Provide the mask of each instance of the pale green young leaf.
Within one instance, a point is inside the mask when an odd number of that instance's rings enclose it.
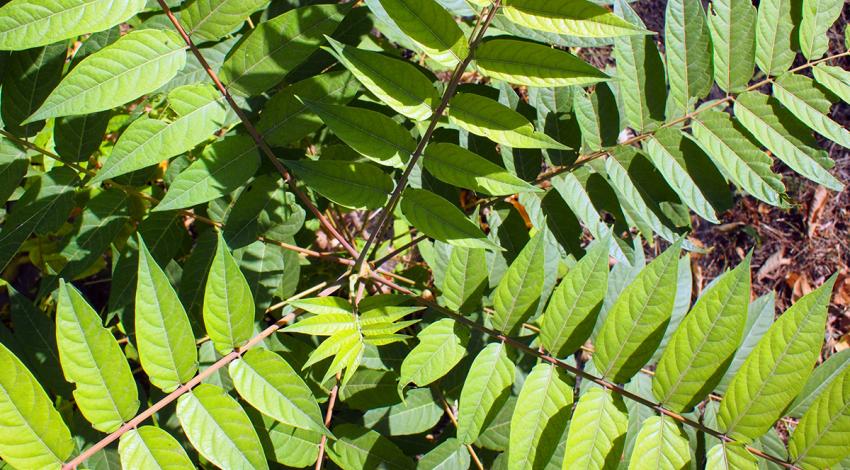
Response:
[[[644,421],[637,436],[634,449],[628,466],[628,470],[655,470],[659,469],[682,470],[690,468],[691,455],[687,439],[682,433],[675,421],[666,416],[652,416]]]
[[[669,105],[673,117],[683,115],[690,110],[692,98],[702,98],[708,93],[713,83],[712,54],[709,29],[701,0],[669,0],[666,7],[665,18],[665,44],[667,72],[670,86]]]
[[[507,195],[524,192],[535,192],[540,190],[536,187],[513,175],[503,168],[480,156],[464,148],[452,143],[432,143],[425,149],[423,161],[425,168],[438,179],[452,185],[470,189],[488,195]]]
[[[458,93],[450,100],[449,111],[449,122],[471,133],[485,137],[497,143],[515,148],[546,148],[568,150],[569,148],[542,133],[535,131],[533,126],[524,116],[494,100],[478,95],[470,93]]]
[[[710,11],[708,17],[713,49],[713,59],[714,79],[720,88],[727,92],[739,91],[746,87],[754,72],[755,58],[756,9],[750,2],[735,0],[713,0],[710,5]]]
[[[301,318],[296,322],[283,329],[282,332],[289,333],[298,333],[319,336],[331,336],[342,331],[353,332],[357,331],[357,326],[354,314],[350,313],[323,313],[323,314]]]
[[[567,274],[553,293],[543,316],[540,334],[540,341],[547,350],[556,357],[566,357],[577,350],[591,336],[608,283],[608,257],[610,238],[606,237],[595,244]]]
[[[198,358],[195,340],[187,314],[176,292],[170,283],[166,274],[158,265],[139,234],[139,258],[135,304],[136,308],[135,319],[136,346],[142,366],[153,384],[167,393],[172,391],[192,378],[198,370]]]
[[[718,219],[710,201],[697,181],[695,171],[700,160],[704,160],[701,150],[680,131],[676,129],[665,128],[654,133],[646,142],[644,148],[648,158],[659,171],[665,180],[687,206],[701,217],[718,224]]]
[[[237,135],[215,142],[204,148],[202,155],[187,168],[180,172],[172,182],[161,202],[152,210],[161,211],[187,208],[210,201],[234,191],[247,182],[260,166],[260,155],[257,147],[253,140],[247,136]]]
[[[795,31],[795,0],[766,0],[759,3],[757,18],[755,60],[758,67],[768,75],[780,75],[791,67],[796,56],[794,35]]]
[[[334,202],[345,207],[375,209],[383,206],[394,186],[390,176],[379,168],[370,163],[363,163],[329,160],[315,160],[288,160],[283,163],[294,172],[297,177],[312,189]]]
[[[112,0],[91,0],[83,2],[76,0],[13,0],[0,8],[0,50],[19,50],[28,49],[49,44],[89,33],[101,31],[130,19],[145,7],[147,0],[127,0],[119,2]]]
[[[481,302],[480,298],[487,283],[488,274],[485,250],[477,248],[453,247],[449,258],[441,288],[442,292],[442,299],[448,308],[462,313],[474,308]]]
[[[76,403],[84,417],[97,429],[103,432],[111,432],[134,417],[139,406],[138,392],[128,362],[111,332],[103,327],[100,317],[73,286],[60,280],[59,297],[56,318],[57,346],[64,375],[67,380],[76,385],[73,395]]]
[[[40,108],[28,118],[27,123],[52,117],[85,114],[106,110],[126,103],[155,90],[170,80],[184,66],[186,59],[185,45],[176,33],[162,30],[137,30],[129,33],[110,45],[90,55],[71,70],[47,98]]]
[[[351,73],[346,71],[336,71],[313,76],[283,88],[266,103],[261,114],[257,127],[262,133],[265,140],[271,145],[288,146],[320,128],[323,121],[301,101],[298,97],[333,104],[345,104],[354,98],[360,87],[359,83]]]
[[[491,39],[482,43],[475,52],[475,61],[478,68],[486,75],[494,79],[514,84],[532,87],[559,87],[588,85],[609,79],[608,76],[570,53],[540,44],[510,39]]]
[[[787,415],[793,417],[798,418],[802,417],[811,406],[813,402],[821,396],[830,384],[844,373],[850,365],[850,350],[843,350],[832,355],[823,363],[814,370],[800,393],[795,400],[789,407]]]
[[[409,188],[404,191],[400,205],[401,211],[412,225],[428,236],[452,245],[470,248],[488,248],[497,249],[495,244],[485,235],[477,225],[465,216],[461,210],[446,200],[427,190]]]
[[[464,60],[469,52],[467,41],[462,31],[453,18],[441,5],[434,0],[381,0],[381,4],[397,27],[402,31],[428,55],[441,64],[452,66]]]
[[[537,469],[544,468],[549,457],[557,446],[559,438],[567,424],[573,401],[573,390],[560,369],[550,363],[540,363],[535,366],[526,378],[518,397],[515,410],[510,422],[510,436],[508,454],[508,468]]]
[[[238,28],[250,14],[267,4],[269,0],[195,0],[188,3],[180,12],[179,18],[186,31],[196,43],[217,40],[232,32]]]
[[[706,470],[755,470],[759,468],[756,459],[749,452],[739,445],[731,445],[725,442],[721,442],[716,444],[708,450],[707,455]]]
[[[391,441],[376,431],[368,429],[352,424],[345,423],[334,427],[333,432],[338,439],[334,441],[332,445],[328,447],[328,455],[332,461],[344,470],[358,470],[371,467],[392,470],[412,470],[416,467],[412,459],[406,455]]]
[[[795,463],[805,469],[832,468],[850,454],[850,369],[845,369],[842,373],[835,377],[818,398],[813,401],[809,409],[799,422],[788,444],[791,457]]]
[[[680,240],[660,255],[641,271],[637,276],[620,294],[608,313],[595,339],[596,350],[593,356],[593,362],[602,375],[616,382],[626,382],[649,360],[660,343],[673,309],[676,291],[672,286],[676,286],[679,254],[682,242]]]
[[[728,114],[714,110],[709,110],[699,114],[698,118],[692,121],[693,135],[716,165],[723,170],[724,175],[749,194],[769,204],[777,206],[783,205],[782,198],[784,187],[780,177],[771,170],[772,159],[762,151],[744,134],[740,130]]]
[[[492,419],[492,411],[507,398],[515,378],[516,368],[507,356],[506,345],[501,342],[489,344],[477,355],[470,368],[463,385],[460,396],[457,414],[457,437],[462,444],[471,444],[476,441],[480,433],[488,423],[488,418]]]
[[[800,120],[813,130],[836,143],[846,148],[850,148],[850,131],[840,124],[831,119],[827,115],[832,104],[828,98],[826,93],[817,87],[812,79],[798,74],[785,74],[775,81],[773,87],[773,92],[776,99],[785,106]]]
[[[318,115],[333,133],[360,154],[382,165],[394,167],[403,167],[417,147],[414,139],[406,129],[390,118],[379,112],[363,108],[335,105],[304,99],[303,102],[309,110]]]
[[[233,380],[234,386],[241,397],[258,410],[282,423],[294,427],[320,433],[327,433],[319,406],[310,389],[293,368],[280,355],[265,349],[253,349],[229,365],[229,373]]]
[[[614,39],[614,55],[617,65],[618,82],[625,118],[630,127],[639,133],[655,126],[657,121],[664,121],[667,91],[663,61],[653,38],[648,36],[623,36]],[[625,0],[617,0],[615,4],[615,12],[629,22],[643,27],[643,21]]]
[[[812,72],[817,82],[828,89],[846,103],[850,103],[850,72],[839,67],[821,63],[812,68]]]
[[[630,35],[644,35],[648,32],[612,14],[610,10],[586,0],[575,0],[567,2],[555,2],[548,0],[513,0],[503,7],[503,13],[511,21],[519,25],[540,31],[578,37],[599,38],[607,38]]]
[[[258,24],[236,48],[230,52],[222,67],[221,78],[228,88],[246,96],[252,96],[263,92],[280,82],[286,75],[314,53],[323,42],[325,35],[333,33],[351,6],[344,4],[326,4],[324,5],[313,5],[293,9],[262,23]],[[244,1],[232,1],[228,3],[242,8]],[[258,0],[261,5],[265,0]]]
[[[328,41],[340,62],[353,74],[362,85],[378,97],[385,104],[394,110],[411,119],[422,121],[430,118],[433,113],[433,108],[439,101],[439,96],[430,79],[411,63],[376,52],[369,51],[346,45],[328,37]]]
[[[687,412],[702,400],[720,381],[740,342],[746,321],[750,294],[750,256],[734,269],[720,276],[700,298],[676,330],[657,365],[653,382],[653,393],[659,403],[676,412]]]
[[[332,314],[352,315],[353,309],[351,303],[344,299],[339,297],[328,296],[295,300],[289,303],[294,307],[298,308],[317,315]]]
[[[563,463],[563,470],[570,470],[574,468],[599,469],[615,469],[621,457],[628,425],[628,418],[622,399],[600,387],[592,387],[581,395],[572,418],[566,444],[567,451]]]
[[[53,404],[38,381],[17,357],[4,345],[0,342],[0,425],[4,431],[3,439],[0,439],[0,457],[10,465],[19,468],[35,468],[58,469],[75,448],[68,429],[59,413],[53,408]]]
[[[818,59],[827,51],[829,44],[828,30],[839,17],[845,2],[841,0],[802,0],[802,15],[799,28],[799,45],[803,55],[810,60]]]
[[[400,389],[411,383],[421,387],[428,385],[447,374],[466,354],[466,346],[469,340],[470,334],[468,329],[451,319],[446,318],[433,323],[420,331],[416,338],[420,341],[404,359],[401,365],[399,384]]]
[[[122,468],[133,468],[159,470],[193,470],[195,466],[190,459],[178,441],[167,432],[158,427],[150,426],[144,426],[130,430],[121,436],[118,447]]]
[[[210,266],[204,290],[203,317],[205,328],[210,339],[221,354],[225,354],[247,342],[253,334],[255,309],[253,295],[244,275],[232,255],[221,233],[217,231],[218,235],[215,255]]]
[[[169,105],[176,111],[177,117],[169,121],[147,117],[142,117],[135,121],[121,134],[110,155],[92,182],[95,183],[153,165],[192,149],[197,144],[211,137],[215,131],[226,125],[227,110],[224,100],[211,85],[197,84],[183,86],[173,90],[168,94]]]
[[[803,387],[806,379],[810,374],[820,352],[826,320],[827,308],[835,280],[834,276],[819,288],[800,299],[777,320],[751,353],[729,384],[718,414],[720,430],[739,440],[751,441],[765,433],[781,415]]]
[[[469,450],[465,447],[455,438],[448,438],[440,444],[432,449],[419,460],[417,465],[417,469],[426,470],[465,470],[470,468],[471,460]]]
[[[527,242],[525,246],[507,270],[493,293],[493,300],[494,312],[491,321],[494,329],[507,335],[513,335],[520,329],[522,325],[537,309],[543,291],[546,238],[545,231],[540,231]]]
[[[804,126],[788,111],[767,95],[753,91],[739,95],[735,102],[735,115],[743,126],[777,157],[797,172],[806,177],[833,190],[840,191],[844,185],[828,172],[819,161],[827,158]]]
[[[249,418],[238,402],[219,387],[208,384],[202,384],[182,396],[177,401],[176,415],[186,436],[193,446],[204,458],[220,468],[268,469],[268,465],[258,436]]]

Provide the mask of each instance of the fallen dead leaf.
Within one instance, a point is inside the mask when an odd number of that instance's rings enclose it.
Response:
[[[829,196],[828,190],[822,186],[818,186],[816,189],[812,199],[807,220],[807,233],[809,238],[813,238],[816,234],[819,227],[819,220],[826,206]]]
[[[756,274],[756,279],[760,281],[772,276],[773,274],[783,266],[790,264],[791,260],[785,257],[785,251],[783,247],[766,259]]]

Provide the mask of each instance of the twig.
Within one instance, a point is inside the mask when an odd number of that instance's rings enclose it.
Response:
[[[326,428],[329,428],[332,418],[334,408],[338,394],[341,376],[341,372],[337,372],[336,377],[336,382],[330,393],[328,404],[324,420],[324,424]],[[315,465],[315,470],[320,470],[323,463],[327,438],[326,434],[322,434],[319,446],[318,456]]]
[[[456,430],[458,427],[458,422],[453,410],[444,396],[438,387],[432,386],[431,388],[441,402],[445,411]],[[484,467],[471,444],[464,444],[468,452],[475,465],[478,470],[484,470]]]
[[[405,251],[415,246],[422,241],[428,238],[425,234],[420,235],[409,242],[394,250],[388,254],[378,260],[374,262],[374,266],[379,267],[388,261],[394,258]]]

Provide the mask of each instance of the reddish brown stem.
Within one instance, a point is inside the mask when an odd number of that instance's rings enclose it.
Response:
[[[336,375],[336,382],[330,393],[328,404],[324,420],[324,426],[329,429],[332,418],[333,412],[338,394],[341,376],[339,372]],[[323,434],[320,441],[318,454],[315,466],[315,470],[320,470],[324,460],[325,449],[327,442],[327,436]]]

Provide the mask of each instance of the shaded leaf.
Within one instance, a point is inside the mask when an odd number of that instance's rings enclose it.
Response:
[[[785,74],[775,81],[773,85],[773,92],[776,99],[785,106],[801,121],[815,131],[834,142],[846,148],[850,148],[850,131],[828,117],[831,104],[825,92],[816,87],[812,79],[798,74]]]
[[[532,237],[528,242],[517,257],[512,263],[494,291],[493,297],[494,313],[491,321],[494,329],[508,335],[513,335],[521,329],[522,325],[537,309],[543,290],[546,239],[544,230]]]
[[[373,164],[330,160],[315,160],[287,160],[283,163],[294,172],[298,177],[302,181],[312,189],[336,203],[349,208],[360,208],[375,209],[383,206],[393,189],[393,182],[391,177]]]
[[[425,168],[438,179],[447,183],[490,195],[505,195],[523,192],[535,192],[540,190],[486,159],[460,146],[450,143],[432,143],[426,148],[423,160]]]
[[[499,409],[502,403],[508,396],[515,377],[515,366],[507,356],[505,344],[500,342],[487,345],[476,357],[472,363],[463,385],[459,401],[457,416],[457,436],[459,441],[464,444],[471,444],[475,442],[481,432]]]

